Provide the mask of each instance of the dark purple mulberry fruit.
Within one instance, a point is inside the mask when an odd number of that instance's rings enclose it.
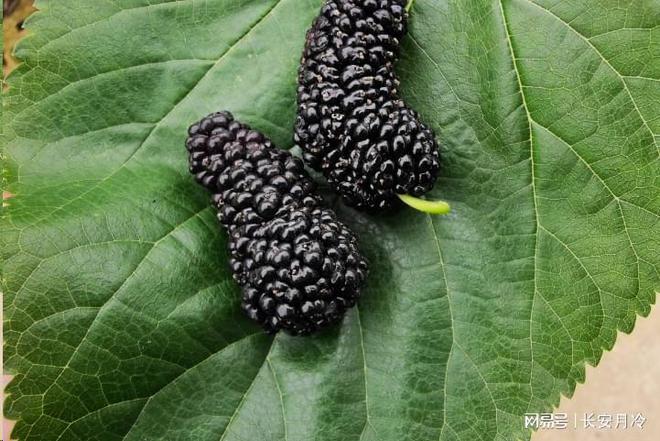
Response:
[[[358,298],[367,273],[367,263],[358,250],[356,236],[337,219],[333,211],[322,206],[322,199],[314,191],[314,186],[300,159],[275,147],[262,134],[235,120],[229,112],[219,112],[207,116],[189,128],[186,146],[189,152],[190,171],[199,183],[213,194],[212,200],[218,211],[218,217],[229,233],[230,265],[234,278],[243,289],[242,307],[249,317],[258,322],[270,333],[282,329],[291,334],[307,334],[338,322]]]
[[[394,65],[398,57],[400,42],[406,31],[406,0],[327,0],[308,33],[298,75],[298,114],[295,126],[295,140],[303,149],[305,161],[313,168],[322,172],[332,187],[343,196],[347,203],[357,208],[382,209],[391,207],[398,195],[421,196],[433,187],[439,171],[438,148],[433,131],[421,122],[417,113],[408,107],[398,95],[399,82],[395,74]]]

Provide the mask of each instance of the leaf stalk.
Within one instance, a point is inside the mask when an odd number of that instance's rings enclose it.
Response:
[[[415,0],[409,0],[409,1],[406,6],[405,9],[406,12],[409,13],[411,8],[414,3]]]
[[[402,195],[400,193],[398,196],[404,203],[413,208],[425,213],[437,215],[444,215],[451,212],[451,207],[447,202],[440,200],[431,201],[414,197],[406,194]]]

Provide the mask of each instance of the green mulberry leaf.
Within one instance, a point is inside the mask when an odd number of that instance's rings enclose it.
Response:
[[[443,172],[432,197],[450,201],[454,212],[442,218],[407,210],[373,217],[337,205],[340,216],[356,230],[372,266],[368,290],[340,327],[310,338],[266,337],[237,310],[239,293],[226,267],[225,235],[219,229],[206,195],[188,175],[183,142],[187,125],[210,111],[225,109],[269,135],[283,148],[291,146],[296,70],[306,30],[320,7],[320,0],[41,0],[16,53],[25,62],[8,78],[9,90],[3,97],[3,177],[12,196],[5,204],[0,235],[3,263],[5,367],[16,376],[8,388],[7,415],[18,420],[13,435],[19,440],[285,440],[509,440],[530,438],[522,423],[524,413],[549,410],[584,380],[584,363],[597,364],[604,350],[613,347],[618,331],[631,332],[637,315],[647,315],[660,287],[660,105],[660,9],[654,0],[606,1],[503,0],[499,1],[416,0],[411,9],[410,34],[404,39],[399,69],[404,96],[435,129],[442,144]]]

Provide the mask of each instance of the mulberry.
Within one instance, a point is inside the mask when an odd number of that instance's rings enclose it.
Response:
[[[314,191],[314,186],[300,159],[278,149],[260,133],[235,120],[229,111],[210,114],[189,128],[186,146],[189,153],[190,171],[199,183],[210,191],[221,223],[226,227],[229,236],[230,266],[235,280],[242,288],[242,308],[250,318],[260,323],[266,331],[273,333],[281,329],[292,334],[308,334],[339,321],[347,309],[355,304],[367,273],[367,263],[358,250],[356,236],[337,219],[333,211],[322,206],[322,199]]]
[[[405,104],[398,94],[399,81],[394,73],[401,38],[406,34],[407,13],[404,0],[327,0],[308,33],[298,75],[298,109],[294,138],[303,150],[305,161],[313,168],[322,172],[331,186],[353,207],[368,209],[383,209],[391,207],[400,195],[409,195],[404,201],[410,203],[410,196],[421,196],[433,187],[439,171],[439,159],[438,148],[433,131],[419,120],[419,115]],[[448,209],[447,203],[441,203],[443,210]]]

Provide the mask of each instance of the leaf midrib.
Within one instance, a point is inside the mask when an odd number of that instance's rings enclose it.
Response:
[[[448,280],[443,256],[439,239],[435,227],[434,216],[429,214],[427,216],[429,220],[431,232],[432,232],[436,246],[439,258],[439,262],[442,272],[445,288],[450,322],[452,334],[451,339],[451,345],[447,355],[444,377],[443,388],[443,419],[440,431],[440,435],[439,439],[442,439],[442,435],[445,428],[447,425],[447,384],[449,373],[449,365],[454,348],[455,340],[454,317],[452,309]]]
[[[530,376],[532,379],[534,364],[534,346],[532,322],[534,311],[536,296],[539,294],[537,280],[537,269],[540,221],[537,197],[534,155],[534,142],[532,125],[532,121],[524,91],[522,80],[516,58],[512,39],[503,4],[503,0],[499,0],[498,2],[503,22],[503,26],[506,37],[512,65],[516,78],[528,126],[529,139],[530,165],[532,197],[534,212],[534,224],[535,228],[534,235],[533,270],[533,288],[529,316]],[[497,419],[497,406],[495,402],[494,403]],[[530,403],[532,398],[530,394]]]

